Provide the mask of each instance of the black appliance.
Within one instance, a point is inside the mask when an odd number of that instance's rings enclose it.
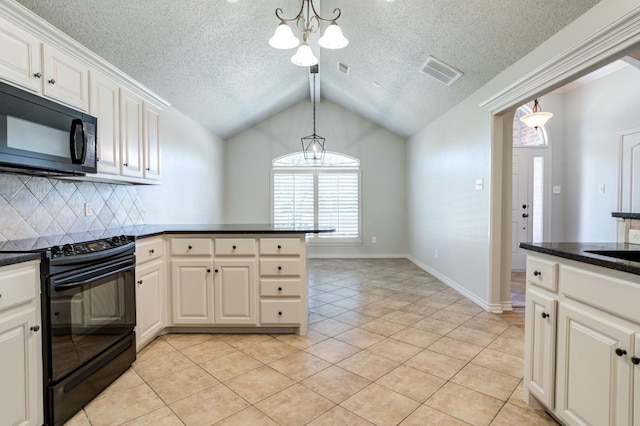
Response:
[[[136,323],[135,300],[135,243],[133,237],[118,236],[87,242],[81,242],[52,247],[46,250],[41,264],[44,379],[45,425],[60,425],[70,418],[131,366],[136,356],[134,330]]]
[[[96,136],[97,118],[9,85],[0,82],[0,166],[2,170],[28,172],[36,174],[80,175],[97,172],[97,141]]]

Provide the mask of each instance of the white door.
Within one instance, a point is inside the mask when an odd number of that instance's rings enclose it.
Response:
[[[620,163],[621,167],[620,176],[619,212],[635,212],[640,211],[640,128],[630,130],[620,133]]]
[[[545,215],[548,210],[546,189],[549,164],[547,160],[548,148],[519,148],[513,147],[512,201],[512,271],[525,271],[526,261],[526,252],[519,247],[521,242],[540,242],[545,240]]]

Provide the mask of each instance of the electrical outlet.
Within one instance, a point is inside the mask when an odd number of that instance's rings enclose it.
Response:
[[[629,231],[629,243],[636,244],[640,244],[640,230],[632,229],[630,230]]]
[[[438,258],[438,249],[435,249],[434,254],[435,258]]]
[[[87,216],[91,216],[92,214],[91,204],[87,202],[85,202],[84,205],[84,215]]]
[[[376,244],[377,243],[377,239],[374,235],[374,237],[372,237],[372,244]]]

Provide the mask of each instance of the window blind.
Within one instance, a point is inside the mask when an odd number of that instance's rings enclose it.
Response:
[[[312,173],[285,173],[280,172],[274,173],[273,212],[275,224],[291,226],[314,224],[314,177]]]
[[[335,227],[336,231],[330,235],[336,237],[357,237],[359,230],[359,193],[358,172],[343,172],[339,173],[322,171],[318,173],[318,222],[323,225]]]

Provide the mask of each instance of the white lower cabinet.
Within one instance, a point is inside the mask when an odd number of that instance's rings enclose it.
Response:
[[[165,284],[164,283],[164,263],[160,260],[155,260],[136,267],[136,314],[137,318],[136,333],[136,344],[138,349],[154,338],[164,327],[163,317]]]
[[[532,397],[566,425],[629,425],[640,426],[640,368],[639,364],[640,342],[640,276],[537,253],[528,255],[526,320],[525,331],[525,400],[532,402]]]
[[[214,300],[214,315],[216,324],[257,325],[257,310],[256,301],[257,297],[256,280],[256,260],[243,260],[225,259],[215,261]]]
[[[0,423],[10,425],[41,425],[43,421],[42,364],[40,309],[40,283],[38,262],[30,262],[0,268],[0,352],[2,359],[0,366]]]
[[[171,261],[172,279],[172,314],[173,324],[201,324],[214,325],[214,318],[213,261],[209,259],[183,259]]]

